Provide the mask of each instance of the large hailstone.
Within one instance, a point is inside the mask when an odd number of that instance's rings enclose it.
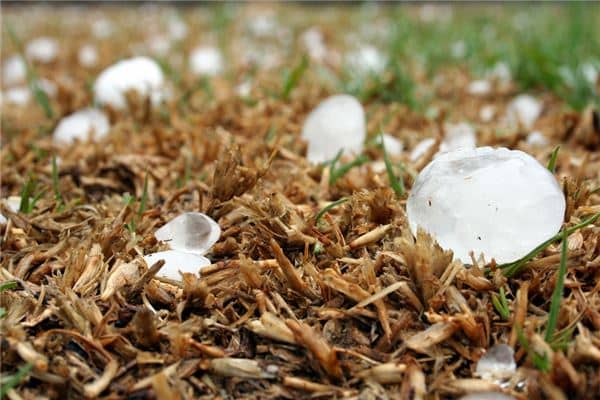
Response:
[[[59,46],[57,41],[51,38],[47,37],[40,37],[35,39],[34,39],[27,44],[25,51],[26,55],[29,59],[43,63],[48,63],[52,62],[57,58]]]
[[[204,214],[196,212],[187,212],[176,217],[155,232],[156,239],[167,243],[171,250],[154,253],[143,256],[149,266],[159,260],[164,259],[165,263],[157,275],[174,280],[181,280],[180,272],[198,273],[202,267],[210,265],[211,261],[203,256],[214,244],[219,239],[221,232],[220,226],[212,219]]]
[[[320,103],[309,115],[303,124],[302,136],[308,143],[307,159],[311,162],[316,163],[323,162],[334,158],[341,149],[347,152],[361,153],[366,134],[365,115],[362,105],[357,99],[352,96],[343,94],[331,96]]]
[[[533,158],[522,151],[501,148],[481,147],[473,149],[461,149],[441,154],[421,171],[413,187],[407,203],[408,222],[414,234],[419,226],[431,234],[443,248],[453,250],[455,257],[465,263],[472,262],[468,252],[473,251],[476,257],[483,252],[487,260],[493,258],[499,263],[515,261],[558,232],[562,223],[566,205],[562,191],[554,176]]]
[[[190,55],[189,64],[192,72],[197,75],[215,76],[222,72],[224,65],[223,58],[218,48],[207,46],[201,46],[194,49]]]
[[[124,60],[116,63],[105,69],[98,77],[94,85],[94,92],[96,100],[102,105],[109,105],[118,109],[123,109],[127,107],[126,94],[129,91],[136,91],[140,95],[144,97],[150,96],[153,103],[159,102],[163,95],[163,87],[164,79],[163,74],[158,64],[150,58],[144,57],[136,57]]]
[[[92,108],[86,108],[62,118],[53,133],[53,141],[60,144],[71,144],[77,140],[81,141],[85,141],[92,137],[97,140],[107,135],[110,128],[110,124],[107,116],[100,110]]]

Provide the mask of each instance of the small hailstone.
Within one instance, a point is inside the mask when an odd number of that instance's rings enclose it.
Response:
[[[169,51],[171,46],[171,42],[168,36],[162,35],[155,35],[150,38],[147,42],[147,46],[151,53],[160,56],[165,56]]]
[[[137,91],[142,96],[149,96],[153,101],[161,96],[163,87],[164,79],[163,74],[158,64],[150,58],[144,57],[136,57],[120,61],[110,66],[100,73],[94,85],[94,92],[96,100],[103,105],[110,105],[121,110],[127,106],[125,94],[131,90]]]
[[[398,139],[390,134],[385,133],[381,136],[383,136],[383,143],[385,147],[386,151],[390,155],[397,155],[401,154],[404,148],[404,144]]]
[[[583,75],[590,85],[596,85],[598,80],[599,72],[597,67],[592,63],[587,62],[589,63],[586,63],[582,64],[580,68]]]
[[[489,349],[480,359],[477,364],[475,374],[485,380],[493,380],[493,381],[506,379],[513,375],[516,369],[516,363],[514,359],[514,350],[509,346],[505,344],[497,344]]]
[[[110,20],[103,18],[93,20],[92,25],[92,33],[95,37],[99,39],[103,39],[109,37],[113,33],[114,29],[112,22]]]
[[[85,141],[92,137],[97,140],[107,135],[110,128],[110,124],[107,116],[102,111],[91,108],[85,108],[61,119],[61,120],[55,129],[53,135],[54,142],[62,144],[71,144],[77,140],[81,141]]]
[[[277,23],[276,19],[272,15],[258,15],[250,18],[248,25],[249,30],[254,36],[263,38],[268,37],[274,35],[277,28]]]
[[[526,129],[530,129],[538,118],[542,110],[542,105],[537,99],[529,95],[524,94],[518,96],[512,100],[508,106],[507,115],[509,121],[515,123],[520,122]]]
[[[41,37],[34,39],[27,44],[25,51],[26,55],[29,59],[43,63],[48,63],[52,62],[56,59],[58,52],[58,42],[52,38],[44,37]]]
[[[327,49],[324,42],[324,38],[322,33],[317,27],[312,27],[302,33],[301,38],[303,46],[306,48],[311,59],[315,61],[320,62],[324,60],[327,54]]]
[[[172,280],[181,281],[181,276],[180,272],[184,273],[185,272],[195,274],[197,274],[202,268],[211,264],[210,260],[203,256],[196,254],[172,250],[167,250],[146,255],[143,257],[148,267],[160,260],[165,260],[165,264],[161,268],[157,274],[158,277],[168,278]]]
[[[50,97],[54,97],[57,93],[57,87],[55,83],[49,80],[42,78],[36,81],[37,85],[46,95]]]
[[[347,54],[346,61],[351,70],[360,74],[377,73],[381,73],[384,69],[387,61],[385,56],[375,47],[370,45],[365,45]]]
[[[212,219],[204,214],[196,212],[188,212],[180,215],[170,221],[155,232],[155,236],[157,240],[166,242],[171,249],[179,251],[192,253],[201,255],[206,253],[214,244],[219,239],[221,232],[220,226]]]
[[[9,196],[7,199],[3,200],[3,201],[8,209],[15,213],[19,211],[21,201],[21,197],[19,196]],[[5,216],[1,214],[0,215],[0,225],[2,225],[6,224],[7,220]]]
[[[548,140],[541,132],[537,131],[533,131],[528,135],[526,140],[527,144],[528,144],[535,147],[541,147],[545,146],[549,143]]]
[[[78,60],[80,65],[88,68],[93,67],[97,65],[98,59],[98,53],[96,49],[93,45],[87,44],[81,47],[78,52]]]
[[[427,152],[435,143],[435,139],[433,138],[426,138],[419,142],[412,150],[410,154],[410,159],[412,162],[416,162],[420,157],[427,153]]]
[[[3,84],[7,86],[23,82],[26,77],[26,66],[25,62],[21,56],[15,55],[8,58],[3,64],[3,75],[2,73],[3,80]]]
[[[331,96],[320,103],[308,116],[303,125],[302,136],[308,143],[307,159],[311,162],[316,163],[323,162],[334,158],[341,149],[347,152],[361,153],[366,134],[365,117],[364,109],[359,101],[352,96],[343,94]]]
[[[250,80],[246,80],[238,85],[236,88],[236,92],[240,97],[245,98],[249,97],[252,87],[252,83]]]
[[[455,258],[465,263],[471,263],[469,252],[473,251],[476,257],[482,252],[488,260],[493,258],[499,263],[511,262],[518,259],[558,232],[562,224],[566,205],[563,193],[554,176],[534,158],[521,151],[502,148],[481,147],[473,149],[462,149],[441,154],[422,170],[417,178],[407,202],[407,213],[411,231],[416,234],[417,227],[421,227],[436,239],[442,248],[453,250]]]
[[[466,50],[467,50],[465,42],[462,40],[458,40],[451,45],[451,51],[452,57],[457,58],[463,58],[466,54]]]
[[[181,40],[186,37],[188,32],[188,28],[184,21],[177,17],[173,17],[169,20],[168,29],[169,35],[172,39],[177,40]]]
[[[490,122],[493,118],[495,114],[495,106],[491,105],[485,105],[480,109],[479,116],[480,120],[483,122]]]
[[[483,95],[488,94],[491,90],[491,85],[489,81],[488,80],[480,79],[482,80],[477,80],[470,82],[467,88],[468,92],[469,93],[473,95]]]
[[[491,78],[494,78],[502,82],[507,82],[512,78],[511,73],[509,65],[505,62],[499,61],[489,70],[487,75]]]
[[[497,392],[480,392],[478,393],[474,393],[460,397],[460,400],[517,400],[512,396]]]
[[[221,53],[218,48],[207,46],[201,46],[194,49],[190,55],[190,59],[189,62],[191,71],[195,74],[213,76],[221,73],[224,67],[223,58]]]
[[[461,123],[453,124],[447,123],[445,126],[445,137],[440,146],[440,152],[443,152],[455,150],[462,148],[474,148],[476,145],[476,139],[475,132],[472,126],[466,123]]]
[[[29,88],[22,86],[24,87],[17,87],[11,88],[7,90],[3,93],[3,102],[5,102],[20,106],[27,104],[29,102],[31,95]]]

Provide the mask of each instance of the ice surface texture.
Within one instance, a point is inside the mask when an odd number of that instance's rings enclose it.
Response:
[[[505,344],[497,344],[489,349],[478,362],[477,364],[475,373],[483,379],[488,380],[500,380],[508,378],[516,371],[516,363],[514,359],[514,352],[512,348]]]
[[[157,240],[166,242],[171,249],[201,255],[205,254],[219,238],[221,233],[221,229],[217,223],[209,217],[204,214],[196,212],[188,212],[178,216],[160,228],[154,233]]]
[[[555,234],[561,227],[566,206],[564,196],[554,176],[533,158],[522,151],[501,148],[482,147],[473,149],[461,149],[441,154],[421,171],[413,187],[407,203],[408,222],[414,234],[419,226],[431,234],[443,248],[452,249],[455,257],[466,263],[472,262],[468,252],[473,251],[476,257],[483,253],[488,261],[493,258],[500,263],[513,261],[525,255],[535,247]]]
[[[149,267],[160,260],[165,260],[165,263],[156,276],[167,278],[172,280],[181,281],[180,271],[183,273],[188,273],[197,274],[202,267],[211,264],[210,260],[205,257],[200,255],[173,250],[168,250],[145,255],[144,259],[148,266]]]
[[[308,143],[308,151],[307,158],[310,162],[317,163],[333,159],[340,150],[351,153],[361,153],[366,134],[365,115],[362,105],[357,99],[349,95],[334,95],[321,102],[309,115],[304,123],[302,136]]]
[[[105,136],[108,132],[110,128],[109,118],[101,111],[93,108],[85,108],[61,119],[61,120],[55,129],[53,135],[54,142],[61,144],[71,144],[76,140],[85,141],[92,137],[95,139],[99,139]]]

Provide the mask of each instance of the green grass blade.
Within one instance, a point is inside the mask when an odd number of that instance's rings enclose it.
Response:
[[[568,254],[567,240],[568,236],[565,231],[563,235],[561,251],[560,267],[559,268],[556,285],[552,297],[550,308],[547,328],[545,338],[546,342],[550,343],[553,339],[555,330],[558,322],[558,317],[560,310],[560,306],[563,294],[565,277],[567,272],[567,252]]]
[[[332,185],[339,179],[349,172],[353,168],[364,164],[370,160],[366,155],[361,155],[353,160],[347,163],[342,165],[334,170],[332,169],[329,180],[329,184]]]
[[[27,363],[18,369],[16,373],[8,376],[2,379],[0,386],[0,399],[4,398],[10,390],[19,385],[31,370],[33,368],[33,364]]]
[[[55,155],[52,158],[52,187],[54,192],[55,200],[57,203],[57,209],[61,209],[64,203],[62,195],[60,191],[59,182],[59,173]]]
[[[318,223],[323,216],[328,212],[334,208],[348,201],[349,199],[345,197],[342,198],[337,200],[326,206],[318,212],[315,219],[315,223]]]
[[[142,195],[140,199],[140,203],[137,215],[138,218],[141,218],[142,215],[146,209],[148,196],[148,174],[146,173],[144,180],[143,191]]]
[[[559,150],[560,150],[560,146],[556,146],[552,152],[547,168],[551,173],[554,173],[555,171],[556,163]]]
[[[0,292],[2,292],[8,290],[16,289],[18,286],[17,282],[15,281],[8,281],[0,283]]]
[[[309,64],[308,57],[304,54],[299,64],[293,68],[293,70],[286,75],[281,95],[282,98],[287,100],[292,91],[298,84],[305,72]]]
[[[403,179],[401,175],[399,176],[396,175],[393,170],[393,166],[386,150],[385,145],[383,138],[383,130],[380,135],[381,139],[381,145],[383,150],[384,160],[386,168],[388,178],[391,186],[397,196],[402,197],[405,193],[405,189]]]

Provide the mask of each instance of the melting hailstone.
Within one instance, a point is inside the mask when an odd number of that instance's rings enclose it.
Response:
[[[192,72],[197,75],[215,76],[222,72],[224,67],[222,54],[217,48],[208,46],[201,46],[194,49],[190,55],[189,64]]]
[[[491,90],[491,83],[487,80],[483,79],[481,80],[477,80],[470,82],[467,88],[469,94],[476,95],[483,95],[488,94]]]
[[[95,47],[89,44],[85,44],[79,49],[78,54],[78,60],[80,65],[87,68],[93,67],[97,65],[98,59],[98,53]]]
[[[160,228],[154,233],[157,240],[166,242],[171,249],[200,255],[205,254],[214,244],[219,239],[221,232],[220,226],[212,219],[204,214],[196,212],[187,212],[176,217]]]
[[[163,95],[163,87],[164,79],[163,74],[158,64],[150,58],[144,57],[136,57],[120,61],[106,68],[98,77],[94,85],[94,94],[97,101],[103,105],[109,105],[118,109],[123,109],[127,107],[126,94],[129,91],[137,91],[142,97],[150,96],[151,100],[155,103],[161,99]]]
[[[102,111],[92,108],[85,108],[61,119],[54,131],[53,136],[54,142],[62,144],[71,144],[77,140],[81,141],[85,141],[92,137],[97,140],[107,135],[110,128],[108,117]]]
[[[548,140],[541,132],[537,131],[533,131],[527,136],[526,140],[527,144],[528,144],[534,147],[543,147],[549,144]]]
[[[363,151],[363,144],[366,135],[365,114],[361,103],[351,95],[333,95],[320,103],[309,115],[303,124],[302,136],[308,143],[307,159],[311,162],[316,163],[323,162],[334,158],[339,151],[359,153]]]
[[[4,200],[3,201],[8,209],[14,213],[20,212],[19,211],[21,201],[21,197],[19,196],[10,196]],[[6,224],[7,220],[7,218],[2,214],[0,214],[0,225],[2,225]]]
[[[161,268],[157,274],[157,276],[170,279],[172,280],[181,281],[181,273],[188,273],[197,274],[202,268],[211,264],[210,260],[201,255],[173,250],[168,250],[149,254],[143,257],[148,267],[150,267],[159,260],[164,260],[165,264]]]
[[[532,128],[542,111],[542,105],[537,99],[532,96],[523,94],[518,96],[512,100],[508,106],[507,115],[509,122],[522,124],[527,129]]]
[[[462,148],[474,148],[476,145],[476,138],[475,131],[471,125],[463,122],[463,123],[450,124],[450,123],[445,124],[445,135],[444,139],[440,145],[440,152],[443,152],[455,150]]]
[[[505,344],[497,344],[489,349],[480,359],[477,364],[475,374],[481,377],[482,379],[492,381],[508,379],[516,371],[516,363],[514,359],[514,350],[509,346]]]
[[[532,157],[521,151],[502,148],[481,147],[473,149],[461,149],[441,154],[423,169],[418,176],[407,202],[407,214],[411,230],[415,235],[419,226],[436,238],[441,247],[453,250],[455,258],[465,263],[471,263],[470,250],[478,257],[482,252],[489,261],[492,257],[499,263],[511,262],[518,259],[558,232],[563,220],[566,205],[562,191],[554,176]]]
[[[385,147],[387,154],[395,156],[401,154],[404,148],[404,144],[400,140],[393,136],[387,133],[382,134],[383,139],[383,143]]]
[[[376,47],[369,45],[365,45],[347,54],[346,61],[351,71],[353,71],[361,75],[372,73],[382,73],[387,62],[385,55],[380,52]]]

